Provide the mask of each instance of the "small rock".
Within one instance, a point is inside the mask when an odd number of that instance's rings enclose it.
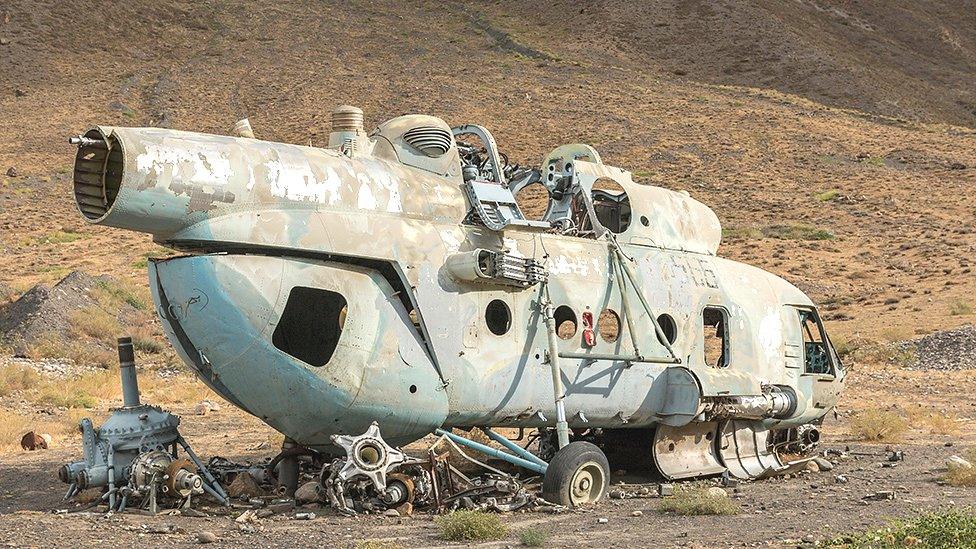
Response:
[[[383,516],[392,517],[399,517],[400,513],[397,509],[391,508],[392,509],[388,509],[383,512]]]
[[[396,508],[400,515],[401,516],[411,516],[413,513],[413,507],[412,503],[406,502]]]
[[[198,543],[203,544],[207,544],[216,542],[218,538],[213,532],[205,531],[197,533],[196,538]]]
[[[294,518],[297,520],[312,520],[316,518],[316,514],[312,512],[300,512],[296,513]]]
[[[27,93],[25,90],[21,89],[17,88],[19,89],[15,89],[15,96],[18,97],[23,97],[27,95]]]
[[[947,441],[944,445],[946,447],[951,447],[955,444],[951,441]]]
[[[602,517],[597,519],[597,523],[600,524],[606,524],[610,521],[608,520],[610,519]]]
[[[227,491],[231,498],[243,498],[247,499],[265,495],[265,491],[261,488],[251,474],[246,472],[242,472],[235,476],[233,482],[227,487]]]
[[[728,498],[729,496],[728,492],[724,489],[719,487],[709,487],[706,494],[710,497],[723,498]]]
[[[810,472],[817,473],[821,470],[817,461],[812,460],[805,463],[805,469]]]
[[[820,471],[831,471],[834,467],[833,463],[826,459],[821,457],[818,457],[813,460],[818,466]]]
[[[660,484],[658,487],[658,495],[662,497],[671,496],[674,494],[674,486],[671,484]]]
[[[631,516],[635,517],[639,517],[643,515],[643,512],[639,510],[636,510],[631,513]]]
[[[839,484],[843,484],[848,482],[848,478],[844,475],[840,474],[839,475],[835,475],[834,479],[835,483]]]
[[[320,497],[322,492],[319,482],[313,481],[304,484],[297,489],[295,493],[295,501],[299,503],[308,503],[320,501]]]
[[[890,490],[885,490],[883,491],[879,491],[865,496],[861,499],[868,501],[874,501],[895,500],[895,492]]]
[[[952,455],[947,459],[946,463],[948,468],[953,469],[953,468],[970,469],[973,467],[972,463],[958,455]]]
[[[15,167],[9,167],[7,171],[6,170],[6,175],[13,178],[18,176],[18,172]]]
[[[904,452],[900,450],[896,451],[891,451],[888,457],[888,461],[893,462],[904,461]]]
[[[803,541],[807,543],[813,543],[815,540],[815,536],[811,534],[808,534],[803,537]]]
[[[6,38],[0,38],[0,46],[4,46],[10,44],[10,40]]]

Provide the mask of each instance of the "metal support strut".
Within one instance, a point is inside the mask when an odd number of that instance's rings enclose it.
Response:
[[[526,459],[521,457],[515,456],[503,451],[471,440],[443,429],[436,429],[435,434],[446,437],[456,443],[470,448],[496,458],[501,459],[512,464],[529,470],[544,475],[548,467],[542,460],[532,454],[532,459]],[[490,437],[493,435],[503,438],[496,434],[485,429],[486,434]],[[520,455],[524,455],[525,449],[518,448]],[[506,447],[510,447],[503,443]]]
[[[548,279],[541,284],[541,304],[546,325],[548,338],[548,361],[550,365],[556,413],[556,429],[558,446],[559,450],[569,444],[569,434],[564,402],[565,395],[561,379],[561,370],[559,362],[558,340],[557,329],[554,317],[554,309],[548,286]]]

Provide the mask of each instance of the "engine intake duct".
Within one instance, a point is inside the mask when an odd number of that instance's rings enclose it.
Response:
[[[79,146],[76,156],[73,175],[75,200],[79,210],[87,219],[95,221],[104,217],[115,202],[121,186],[123,171],[123,152],[117,139],[111,136],[106,137],[96,130],[91,130],[83,136],[70,138],[69,142]]]

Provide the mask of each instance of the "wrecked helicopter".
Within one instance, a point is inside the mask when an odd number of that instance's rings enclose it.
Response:
[[[669,480],[724,474],[743,479],[758,478],[786,467],[783,455],[807,451],[819,441],[818,425],[837,402],[846,375],[813,302],[796,287],[767,271],[716,256],[723,232],[715,212],[683,192],[634,183],[629,172],[604,163],[596,150],[582,143],[559,146],[534,169],[510,163],[486,128],[474,124],[451,127],[436,116],[402,115],[365,132],[362,111],[349,106],[335,109],[327,148],[258,141],[246,126],[243,136],[222,136],[154,128],[96,127],[75,138],[74,194],[78,209],[89,223],[149,233],[157,243],[186,254],[149,262],[149,286],[166,334],[182,358],[214,392],[286,435],[286,444],[327,452],[364,443],[370,457],[357,466],[385,484],[375,469],[392,467],[396,453],[379,438],[348,438],[378,423],[388,443],[401,446],[438,431],[466,445],[469,440],[451,429],[481,428],[510,451],[508,460],[542,475],[544,497],[567,506],[597,501],[607,493],[610,468],[654,467]],[[526,214],[515,197],[528,188],[541,189],[546,211],[535,218]],[[532,452],[501,436],[493,428],[537,429]]]

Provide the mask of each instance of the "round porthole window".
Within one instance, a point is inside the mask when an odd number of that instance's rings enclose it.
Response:
[[[511,312],[507,304],[503,300],[495,299],[490,302],[487,307],[485,313],[485,320],[488,328],[494,335],[503,335],[507,333],[511,326]]]
[[[577,318],[575,312],[569,306],[563,305],[556,308],[554,312],[554,318],[557,330],[557,335],[562,339],[570,339],[577,333]]]
[[[600,313],[598,320],[598,331],[601,337],[604,341],[612,343],[618,340],[620,333],[620,319],[618,314],[612,309],[606,309]]]
[[[673,318],[667,314],[662,314],[657,317],[658,324],[662,327],[661,328],[668,342],[672,344],[676,341],[677,331],[677,327]]]

